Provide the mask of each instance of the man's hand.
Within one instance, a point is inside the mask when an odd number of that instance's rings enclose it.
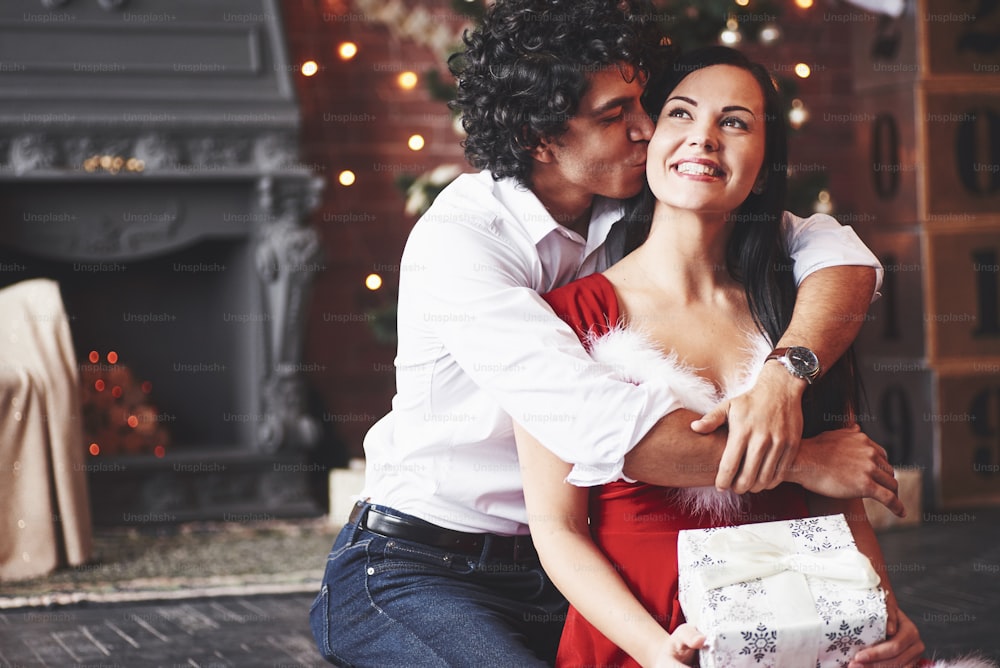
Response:
[[[728,422],[728,435],[715,483],[718,490],[732,488],[736,493],[757,492],[774,487],[786,479],[788,471],[796,460],[802,435],[803,423],[801,403],[807,381],[795,378],[778,363],[765,363],[753,388],[746,393],[721,403],[701,418],[691,423],[692,430],[703,434],[710,433]]]
[[[863,433],[858,424],[849,427],[825,432],[811,438],[803,439],[797,460],[789,470],[788,481],[799,483],[808,490],[830,498],[845,499],[866,497],[877,500],[898,516],[905,517],[905,509],[898,495],[898,485],[884,449]]]

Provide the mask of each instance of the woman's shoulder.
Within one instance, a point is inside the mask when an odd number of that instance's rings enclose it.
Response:
[[[582,340],[590,333],[603,334],[619,321],[620,315],[618,302],[613,286],[603,274],[595,273],[580,279],[542,295],[543,299],[550,305],[556,315],[571,325]]]

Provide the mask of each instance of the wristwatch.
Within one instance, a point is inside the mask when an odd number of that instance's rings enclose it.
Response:
[[[764,361],[776,360],[782,363],[791,374],[807,381],[810,385],[820,376],[821,369],[818,359],[814,352],[808,348],[800,346],[792,346],[774,349]]]

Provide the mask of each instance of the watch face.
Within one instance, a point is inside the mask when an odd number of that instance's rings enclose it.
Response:
[[[818,360],[815,354],[807,348],[801,347],[790,347],[787,352],[787,357],[795,369],[807,375],[811,373],[818,368]]]

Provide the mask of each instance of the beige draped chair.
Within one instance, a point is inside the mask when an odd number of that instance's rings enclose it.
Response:
[[[61,565],[78,565],[86,562],[91,556],[91,525],[76,357],[57,282],[34,278],[0,290],[0,581],[42,576]]]

